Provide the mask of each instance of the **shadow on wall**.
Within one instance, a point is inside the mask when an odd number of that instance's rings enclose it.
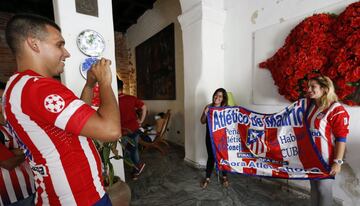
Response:
[[[197,157],[197,163],[201,162],[200,166],[206,165],[207,158],[206,141],[206,137],[205,139],[206,133],[206,128],[205,124],[201,124],[200,120],[202,113],[204,110],[205,106],[212,102],[212,95],[216,88],[207,94],[203,91],[197,96],[196,100],[199,100],[195,102],[194,106],[199,108],[199,110],[193,109],[196,111],[194,123],[195,128],[197,125],[200,129],[198,133],[194,133],[196,136],[196,134],[200,135],[192,138],[197,139],[194,143],[198,145],[194,146],[193,145],[194,154],[202,155],[199,157]],[[199,151],[198,153],[195,151]]]
[[[352,199],[353,206],[354,205],[359,205],[360,201],[360,183],[359,179],[356,174],[356,173],[353,168],[349,164],[345,162],[342,167],[342,170],[340,174],[343,179],[344,180],[340,182],[340,186],[346,194],[346,195]]]
[[[180,123],[184,122],[184,115],[179,112],[176,112],[174,111],[170,120],[169,127],[169,132],[166,138],[167,139],[171,142],[176,144],[179,145],[184,146],[185,136],[185,132],[183,127],[181,127],[182,124]]]

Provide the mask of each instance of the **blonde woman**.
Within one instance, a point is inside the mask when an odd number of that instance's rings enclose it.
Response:
[[[202,124],[206,124],[206,145],[208,156],[206,168],[206,176],[204,180],[200,183],[201,188],[205,189],[208,185],[210,181],[211,174],[213,170],[215,162],[214,156],[211,143],[209,130],[206,117],[209,110],[209,107],[218,107],[227,106],[228,104],[228,99],[226,90],[222,88],[218,88],[214,93],[212,97],[212,103],[206,105],[204,109],[200,120]],[[224,170],[222,173],[222,183],[224,187],[228,187],[229,183],[228,182],[227,174]]]
[[[325,76],[319,76],[308,81],[308,96],[310,99],[310,103],[307,121],[314,143],[327,164],[331,167],[330,174],[334,176],[340,172],[345,149],[346,138],[349,132],[348,128],[349,122],[349,115],[345,108],[338,102],[338,99],[331,79]],[[318,206],[332,205],[333,198],[332,191],[333,179],[324,179],[320,180],[310,180],[311,190],[311,205]]]

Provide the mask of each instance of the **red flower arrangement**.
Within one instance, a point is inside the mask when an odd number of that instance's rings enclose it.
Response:
[[[360,7],[360,1],[350,5],[338,16],[331,14],[316,14],[305,19],[292,30],[286,39],[284,45],[270,58],[259,64],[260,68],[265,68],[269,69],[281,95],[284,95],[288,100],[294,101],[306,95],[307,87],[307,80],[318,75],[325,75],[330,77],[334,82],[338,96],[345,103],[351,105],[360,105]]]

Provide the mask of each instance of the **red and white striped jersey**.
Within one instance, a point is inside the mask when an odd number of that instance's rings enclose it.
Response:
[[[309,110],[307,119],[310,132],[313,140],[316,146],[323,158],[326,163],[331,164],[334,158],[334,149],[335,141],[345,142],[347,136],[349,132],[348,128],[349,124],[349,114],[341,104],[335,101],[330,107],[322,111],[314,104],[311,104]]]
[[[0,167],[0,206],[8,205],[23,199],[27,198],[35,192],[33,175],[29,166],[28,162],[23,162],[22,164],[10,171],[6,169]],[[11,153],[9,149],[19,148],[15,140],[8,134],[3,126],[0,126],[0,131],[4,135],[5,139],[4,140],[4,144],[0,143],[0,160],[4,160],[8,159],[5,154]]]
[[[68,89],[59,82],[51,78],[45,78],[30,70],[15,74],[8,81],[5,91],[4,112],[7,121],[7,125],[12,136],[16,137],[21,145],[25,150],[35,177],[36,195],[35,201],[36,205],[92,205],[102,198],[105,193],[102,182],[101,165],[100,158],[95,146],[90,138],[79,136],[81,130],[88,119],[95,111],[88,105],[75,96],[73,92]]]

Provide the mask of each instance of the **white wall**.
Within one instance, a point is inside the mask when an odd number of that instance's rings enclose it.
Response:
[[[154,8],[146,12],[139,18],[137,23],[129,28],[126,33],[127,45],[131,50],[133,59],[132,61],[136,68],[135,53],[135,47],[154,35],[170,24],[174,22],[175,46],[176,90],[176,100],[150,100],[144,101],[149,110],[147,121],[151,121],[155,113],[164,112],[168,109],[172,109],[172,115],[168,134],[167,135],[167,139],[172,142],[177,144],[184,145],[184,83],[183,60],[183,51],[181,31],[179,23],[177,19],[181,12],[180,5],[178,0],[157,0],[154,4]]]
[[[114,34],[112,12],[112,5],[110,0],[102,1],[98,1],[98,17],[95,17],[78,13],[76,14],[75,1],[59,0],[53,0],[54,10],[54,14],[56,22],[62,29],[62,34],[66,42],[65,48],[66,48],[72,56],[66,60],[64,72],[61,77],[63,83],[69,88],[78,96],[80,96],[82,89],[85,84],[85,79],[81,76],[79,67],[81,63],[86,57],[78,48],[76,44],[76,39],[79,33],[85,29],[89,29],[97,31],[102,35],[106,42],[105,49],[102,56],[111,60],[112,62],[111,68],[113,79],[116,77],[115,47],[114,40]],[[115,175],[119,176],[123,180],[125,180],[123,161],[121,160],[111,160],[114,165]],[[112,87],[115,94],[117,94],[117,90],[116,81],[112,81]],[[120,146],[117,147],[121,155],[122,154],[122,150]]]
[[[314,13],[325,12],[336,12],[343,11],[346,6],[356,0],[329,0],[325,1],[317,0],[279,0],[275,1],[251,0],[225,0],[225,9],[227,13],[225,28],[225,87],[234,94],[237,103],[250,109],[261,112],[275,112],[281,109],[285,100],[281,97],[277,97],[272,100],[272,104],[277,102],[279,106],[269,105],[257,105],[253,104],[253,96],[259,95],[252,92],[261,92],[269,90],[277,90],[273,84],[268,70],[257,71],[257,77],[253,75],[258,68],[258,57],[254,49],[262,46],[253,46],[259,41],[266,42],[266,38],[274,44],[264,44],[264,50],[274,52],[283,45],[284,39],[293,27],[291,26],[296,22]],[[351,114],[350,133],[348,139],[346,157],[346,163],[342,168],[342,172],[337,176],[334,188],[334,197],[340,200],[344,200],[344,205],[360,205],[360,188],[359,184],[360,164],[360,155],[356,152],[360,146],[360,124],[357,120],[360,116],[360,112],[358,107],[346,107]],[[253,34],[258,34],[263,29],[272,27],[280,29],[282,33],[274,37],[271,32],[267,35],[254,35],[255,37],[264,39],[253,39]],[[309,187],[306,181],[292,181],[291,183],[305,188]],[[265,89],[254,91],[254,81],[257,81],[257,89]],[[276,29],[267,29],[263,30],[269,32],[269,31],[278,32]],[[284,27],[277,25],[294,22]],[[274,40],[274,38],[281,38],[283,41]],[[262,79],[258,79],[258,75],[262,75]],[[259,85],[258,81],[262,81]]]

